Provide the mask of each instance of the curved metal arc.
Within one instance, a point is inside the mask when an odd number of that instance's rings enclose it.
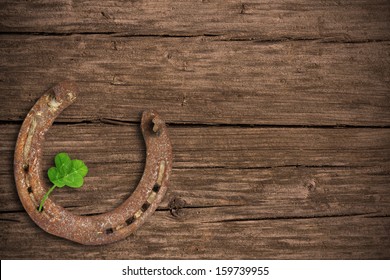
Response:
[[[94,245],[114,242],[122,239],[135,231],[155,210],[166,192],[172,167],[172,148],[165,123],[155,111],[144,111],[141,122],[141,128],[146,145],[147,154],[144,173],[137,187],[130,197],[117,208],[109,212],[94,216],[81,216],[73,214],[57,204],[50,198],[46,201],[43,212],[38,212],[37,207],[47,189],[44,185],[44,180],[41,176],[41,169],[42,145],[45,134],[61,111],[74,102],[76,95],[76,87],[70,83],[61,83],[44,94],[29,112],[20,130],[16,146],[14,163],[15,177],[18,193],[24,207],[36,224],[49,233],[83,244]]]

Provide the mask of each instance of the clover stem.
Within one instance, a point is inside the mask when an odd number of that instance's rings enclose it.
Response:
[[[44,204],[46,200],[50,194],[57,186],[55,185],[54,184],[44,196],[41,201],[40,204],[38,211],[41,212]]]

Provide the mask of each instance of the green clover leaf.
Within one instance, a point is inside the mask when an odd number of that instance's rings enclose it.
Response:
[[[78,159],[72,160],[67,153],[60,153],[55,156],[55,167],[51,167],[48,171],[48,176],[50,180],[54,185],[52,187],[44,196],[41,201],[38,211],[42,211],[42,208],[44,203],[52,191],[57,187],[61,188],[67,186],[73,188],[79,188],[83,186],[84,180],[83,178],[87,175],[88,169],[84,162]]]

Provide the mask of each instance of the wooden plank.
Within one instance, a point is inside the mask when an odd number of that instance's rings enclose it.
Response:
[[[280,219],[292,217],[313,217],[367,214],[390,215],[390,190],[388,186],[390,180],[389,169],[385,170],[378,168],[353,168],[349,169],[335,168],[308,168],[303,167],[291,168],[282,168],[241,170],[233,169],[174,169],[170,187],[166,197],[159,207],[160,210],[172,209],[172,214],[182,219],[188,219],[199,222],[210,222],[252,219]],[[86,215],[106,212],[115,208],[128,198],[135,188],[143,172],[131,172],[130,168],[123,164],[112,164],[113,167],[92,165],[84,187],[77,190],[66,188],[56,190],[50,197],[75,214]],[[0,212],[6,213],[23,210],[16,193],[12,175],[5,175],[2,179],[2,192],[0,196],[1,205]],[[192,209],[198,209],[195,213]],[[179,209],[175,210],[176,204]]]
[[[132,35],[166,35],[193,36],[206,34],[223,35],[239,38],[259,38],[263,40],[290,38],[328,38],[332,40],[375,40],[382,39],[389,40],[390,36],[389,29],[390,8],[388,0],[367,0],[323,1],[301,0],[297,1],[281,0],[254,1],[244,2],[236,0],[200,1],[174,1],[168,0],[146,1],[69,1],[65,0],[15,1],[8,0],[1,3],[0,13],[1,23],[0,32],[52,32],[56,33],[109,32],[121,32]]]
[[[390,129],[342,128],[331,129],[313,128],[282,128],[218,127],[206,126],[202,127],[173,126],[169,128],[174,154],[174,168],[197,168],[201,167],[212,168],[220,167],[225,168],[263,168],[300,166],[335,167],[363,167],[388,166],[390,162],[390,145],[389,141]],[[79,124],[75,125],[54,125],[47,134],[44,146],[45,152],[43,160],[43,167],[48,167],[52,162],[53,155],[64,150],[81,158],[90,164],[115,163],[122,163],[137,164],[137,170],[142,171],[145,154],[142,136],[137,125]],[[15,143],[19,127],[18,125],[1,125],[0,136],[3,140],[2,153],[9,163],[0,162],[3,172],[12,172],[12,165],[7,165],[12,161]]]
[[[377,212],[386,214],[390,209],[389,181],[390,161],[389,131],[385,129],[327,129],[211,127],[188,127],[174,126],[169,128],[174,152],[174,169],[169,194],[161,205],[162,209],[168,209],[170,202],[176,198],[186,201],[186,205],[194,207],[228,207],[219,212],[216,219],[236,219],[266,217],[327,215]],[[42,162],[43,170],[47,170],[52,164],[53,156],[58,152],[66,150],[74,157],[83,159],[91,169],[86,181],[87,187],[77,191],[77,201],[74,196],[75,191],[63,189],[52,195],[64,205],[80,214],[87,214],[104,212],[114,208],[126,199],[141,178],[145,157],[145,150],[139,130],[136,125],[102,125],[81,124],[77,125],[55,125],[47,134]],[[2,151],[3,159],[0,163],[0,184],[3,190],[0,195],[0,211],[22,211],[15,189],[12,174],[12,163],[15,140],[19,125],[1,125],[0,136],[3,140]]]
[[[188,220],[177,221],[171,217],[167,211],[157,211],[135,234],[120,242],[101,247],[91,246],[83,246],[82,251],[79,245],[70,242],[47,234],[36,227],[24,213],[16,213],[7,221],[1,219],[2,229],[0,237],[4,245],[0,252],[2,259],[205,259],[357,259],[389,259],[390,245],[388,235],[390,228],[389,217],[352,216],[299,219],[271,220],[251,220],[247,221],[199,223]]]
[[[148,108],[157,109],[169,123],[226,124],[281,125],[315,125],[390,126],[390,69],[389,42],[353,44],[332,44],[319,41],[302,41],[271,43],[240,41],[223,41],[213,38],[133,38],[102,35],[54,37],[36,36],[14,36],[2,35],[0,42],[1,88],[0,120],[20,121],[45,90],[55,83],[65,79],[75,80],[80,86],[80,98],[57,119],[62,122],[75,122],[87,120],[110,119],[125,121],[138,121],[140,112]]]

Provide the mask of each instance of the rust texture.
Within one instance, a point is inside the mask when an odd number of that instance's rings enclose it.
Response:
[[[86,245],[96,245],[110,243],[123,239],[135,231],[155,210],[166,192],[172,167],[172,148],[165,123],[156,111],[144,111],[141,120],[141,128],[146,145],[147,154],[144,173],[137,187],[128,199],[115,209],[106,213],[93,216],[81,216],[71,213],[59,205],[49,197],[46,201],[42,212],[38,212],[37,208],[48,188],[45,184],[41,169],[42,148],[45,135],[55,119],[64,109],[75,101],[77,89],[72,82],[63,82],[50,89],[40,98],[27,115],[20,130],[16,145],[14,161],[14,170],[17,189],[20,199],[25,209],[34,222],[48,233]]]

